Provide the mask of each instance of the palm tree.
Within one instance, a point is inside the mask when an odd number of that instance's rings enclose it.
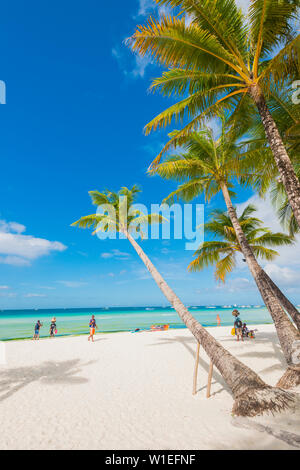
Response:
[[[299,78],[299,36],[295,30],[300,0],[252,0],[247,18],[237,6],[234,0],[163,0],[154,0],[159,4],[164,4],[175,8],[176,17],[163,16],[158,20],[150,19],[146,25],[138,27],[129,42],[133,50],[143,56],[149,54],[161,64],[170,69],[152,82],[151,90],[159,90],[164,96],[178,96],[183,98],[155,117],[146,127],[146,133],[170,124],[173,119],[191,118],[179,133],[182,137],[197,129],[204,119],[214,117],[220,110],[239,118],[241,109],[245,115],[250,112],[254,104],[263,124],[266,136],[296,220],[300,227],[300,185],[276,124],[268,106],[271,84],[275,82],[277,86]],[[174,140],[170,140],[152,164],[159,162],[162,154],[175,145]]]
[[[98,208],[97,213],[82,217],[71,225],[83,228],[94,227],[93,233],[115,231],[125,236],[131,244],[149,271],[157,285],[194,336],[201,344],[210,358],[218,369],[232,391],[235,400],[233,408],[234,415],[253,416],[270,410],[277,411],[294,405],[295,396],[287,391],[271,387],[264,383],[258,375],[224,349],[190,313],[159,273],[148,257],[133,237],[131,232],[136,232],[137,228],[147,223],[162,222],[162,217],[156,214],[150,215],[144,215],[139,211],[132,210],[131,207],[139,191],[134,185],[131,189],[123,187],[118,193],[107,191],[103,192],[93,191],[89,193],[93,202]]]
[[[185,141],[186,152],[181,154],[170,157],[150,170],[150,174],[158,174],[164,178],[181,182],[177,189],[166,198],[165,202],[171,202],[177,197],[186,201],[190,201],[204,192],[207,202],[220,191],[223,195],[229,216],[237,237],[238,242],[259,290],[264,302],[270,313],[274,322],[280,342],[283,351],[288,365],[287,372],[279,384],[283,387],[291,387],[300,382],[300,335],[285,313],[273,289],[273,285],[269,278],[257,261],[240,224],[231,200],[233,186],[232,182],[234,178],[242,173],[242,160],[240,156],[240,148],[236,143],[234,134],[227,132],[223,120],[222,134],[218,140],[214,140],[212,131],[208,129],[199,132],[195,132],[185,138],[178,136],[182,145]],[[176,131],[171,135],[176,139]]]
[[[288,230],[288,231],[291,236],[295,236],[300,231],[300,227],[298,225],[296,221],[284,189],[282,183],[279,181],[277,181],[272,184],[271,189],[271,199],[273,204],[277,211],[278,217],[283,227]],[[300,176],[300,165],[296,173]]]
[[[224,282],[227,275],[232,272],[236,265],[236,254],[242,251],[230,218],[227,213],[220,210],[216,210],[211,213],[211,221],[203,225],[206,233],[210,233],[219,240],[205,241],[194,254],[195,258],[190,264],[188,269],[192,271],[199,271],[210,265],[216,265],[215,276],[216,280]],[[268,247],[274,247],[292,244],[294,240],[289,236],[283,233],[272,233],[269,228],[262,227],[263,221],[252,216],[256,210],[253,205],[248,205],[238,219],[239,223],[256,258],[260,258],[271,262],[278,254],[278,252]],[[299,331],[300,329],[300,314],[296,308],[285,296],[269,277],[269,281],[276,296],[286,310],[290,314]]]
[[[228,123],[234,125],[235,131],[241,135],[247,133],[249,137],[247,140],[243,139],[243,144],[247,151],[247,164],[248,174],[244,179],[244,183],[248,184],[258,192],[260,196],[264,196],[269,190],[271,193],[271,200],[278,213],[278,217],[283,227],[288,230],[291,236],[294,236],[300,229],[295,218],[291,207],[283,184],[269,147],[265,141],[265,133],[261,120],[257,114],[249,112],[245,109],[240,109],[238,119],[233,122],[229,119]],[[286,86],[282,89],[278,88],[277,84],[271,83],[268,104],[274,119],[282,137],[293,163],[297,177],[300,180],[300,107],[295,105],[292,101],[291,96],[293,91],[292,87]]]
[[[204,228],[205,234],[211,234],[219,240],[205,241],[194,254],[194,259],[187,268],[192,271],[199,271],[210,265],[216,265],[215,276],[217,281],[225,282],[226,276],[231,273],[236,266],[236,254],[242,252],[234,229],[231,220],[226,211],[216,209],[210,213],[211,220],[204,224]],[[274,233],[269,229],[262,226],[263,222],[252,215],[256,212],[256,208],[252,204],[247,205],[238,219],[240,225],[255,256],[264,260],[271,261],[280,253],[268,247],[274,247],[293,244],[293,238],[283,233]]]

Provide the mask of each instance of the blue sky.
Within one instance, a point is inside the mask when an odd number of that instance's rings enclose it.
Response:
[[[144,190],[139,200],[145,204],[158,203],[174,188],[173,184],[146,175],[146,169],[165,141],[166,134],[162,132],[144,136],[142,127],[169,103],[167,99],[146,92],[152,78],[161,72],[146,59],[142,60],[134,56],[124,44],[124,39],[132,33],[136,24],[143,21],[149,13],[157,14],[150,0],[130,0],[104,4],[96,0],[76,1],[15,1],[2,4],[0,20],[1,80],[5,81],[7,89],[7,104],[0,106],[1,133],[0,238],[0,308],[81,307],[115,305],[159,305],[167,303],[127,241],[100,241],[88,232],[70,227],[71,222],[92,211],[88,190],[109,188],[115,190],[124,185],[140,184]],[[199,305],[236,303],[260,303],[260,298],[245,266],[241,263],[226,285],[221,287],[214,282],[212,269],[193,275],[185,270],[193,253],[184,250],[184,241],[148,241],[143,242],[143,248],[184,302]],[[266,267],[288,292],[294,301],[300,303],[298,267],[295,256],[298,246],[284,250],[279,260]],[[268,225],[278,226],[268,201],[255,200]],[[238,202],[243,203],[253,196],[250,190],[239,190]],[[216,207],[224,207],[221,198],[217,197],[206,211]]]

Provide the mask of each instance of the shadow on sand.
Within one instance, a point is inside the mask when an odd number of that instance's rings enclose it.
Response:
[[[29,367],[22,367],[0,370],[0,403],[33,382],[40,381],[47,384],[65,384],[76,385],[88,382],[88,379],[75,375],[81,372],[81,367],[91,364],[93,361],[86,363],[80,363],[80,359],[75,359],[62,362],[45,362],[40,365]]]
[[[190,354],[195,359],[196,345],[196,340],[193,338],[188,338],[184,336],[177,336],[173,338],[166,338],[150,346],[160,346],[165,344],[176,343],[180,343]],[[213,380],[212,384],[218,383],[222,387],[215,392],[211,393],[211,397],[215,396],[225,390],[230,394],[232,393],[223,378],[214,367],[213,374]],[[201,349],[200,347],[199,367],[203,369],[208,375],[209,369],[209,363],[204,360],[201,356]],[[206,375],[204,380],[206,385],[197,390],[197,393],[207,388],[207,375]]]

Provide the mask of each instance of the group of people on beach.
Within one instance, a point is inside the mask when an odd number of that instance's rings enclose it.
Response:
[[[40,332],[40,330],[43,325],[43,324],[39,319],[35,325],[34,332],[33,340],[39,340]],[[54,337],[57,332],[56,323],[56,319],[54,316],[51,321],[50,326],[49,333],[50,337],[54,338]]]
[[[237,341],[244,341],[244,337],[248,337],[253,339],[255,336],[255,330],[249,330],[247,327],[246,323],[243,323],[240,317],[240,312],[236,309],[234,310],[233,310],[232,314],[235,318],[234,323],[234,327],[232,331],[232,333],[236,335],[237,339]]]
[[[90,334],[88,338],[88,342],[90,339],[93,343],[94,341],[95,330],[98,328],[96,322],[95,315],[92,315],[92,316],[89,322]],[[57,330],[56,319],[54,316],[51,321],[50,326],[49,333],[50,337],[54,338],[57,333]],[[39,320],[38,320],[34,328],[34,333],[33,340],[39,340],[40,334],[40,330],[43,325],[43,323]]]
[[[246,323],[242,322],[239,311],[236,309],[231,313],[235,318],[232,333],[237,337],[237,341],[244,341],[244,337],[254,338],[255,336],[254,330],[248,330]],[[98,327],[96,322],[95,315],[92,316],[89,322],[90,333],[88,339],[88,341],[94,342],[95,331]],[[50,337],[54,338],[57,333],[56,317],[53,317],[51,321],[50,326],[49,333]],[[33,340],[39,340],[40,334],[40,330],[43,325],[39,319],[35,325]],[[152,325],[150,331],[165,331],[169,329],[169,325],[158,326]],[[219,314],[217,317],[218,325],[220,325],[220,319]],[[138,327],[135,332],[141,331]]]

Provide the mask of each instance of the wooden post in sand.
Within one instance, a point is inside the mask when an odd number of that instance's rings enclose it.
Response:
[[[206,397],[209,398],[210,398],[211,384],[212,380],[213,368],[213,362],[211,361],[210,363],[208,377],[207,392]]]
[[[200,344],[201,343],[197,342],[197,346],[195,360],[194,374],[193,383],[193,390],[192,394],[194,395],[196,394],[197,384],[197,378],[198,370],[199,360]]]

